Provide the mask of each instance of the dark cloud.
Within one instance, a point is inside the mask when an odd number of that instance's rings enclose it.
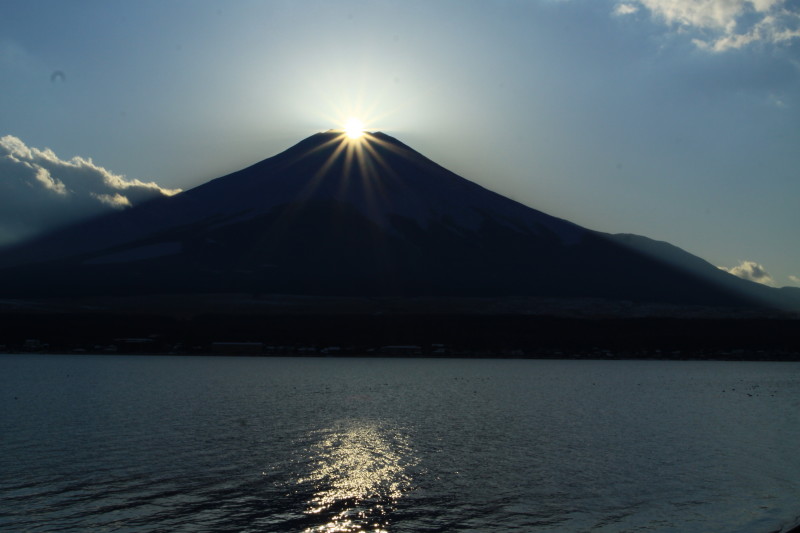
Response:
[[[9,135],[0,138],[0,244],[7,244],[113,209],[123,209],[157,196],[176,194],[179,190],[166,189],[153,182],[145,182],[127,179],[93,163],[91,159],[77,157],[67,160],[60,159],[52,150],[29,147],[17,137]]]

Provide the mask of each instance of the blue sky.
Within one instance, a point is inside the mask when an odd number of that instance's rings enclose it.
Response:
[[[719,265],[752,273],[760,266],[777,286],[800,284],[800,0],[689,0],[368,1],[25,1],[5,0],[0,21],[0,137],[7,136],[0,157],[18,154],[0,166],[0,240],[24,231],[10,221],[12,197],[30,193],[18,171],[56,197],[58,183],[108,205],[128,202],[127,191],[151,192],[154,187],[186,189],[278,153],[311,133],[337,127],[350,115],[361,116],[369,128],[391,134],[458,174],[538,209],[600,231],[635,233],[670,242]],[[42,221],[51,205],[26,196],[28,220],[42,208]],[[90,189],[77,183],[83,170],[105,188]],[[42,181],[35,159],[45,160],[54,185]]]

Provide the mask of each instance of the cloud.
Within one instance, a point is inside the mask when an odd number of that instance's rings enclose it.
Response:
[[[722,270],[726,271],[741,278],[763,284],[769,286],[776,287],[777,285],[775,281],[767,271],[764,266],[753,261],[741,261],[739,265],[731,268],[721,267],[723,266],[717,267]]]
[[[654,17],[681,31],[692,30],[700,35],[692,40],[699,47],[710,51],[721,52],[731,49],[738,49],[754,43],[784,44],[795,39],[800,39],[800,15],[790,0],[630,0],[617,3],[614,12],[617,16],[634,13],[638,4],[651,12]]]
[[[636,13],[639,9],[634,5],[626,3],[620,3],[615,6],[614,13],[616,15],[622,16],[631,14]]]
[[[120,208],[130,207],[132,204],[128,198],[116,192],[114,195],[104,194],[90,193],[91,197],[92,196],[101,202],[111,207],[119,209]]]
[[[799,286],[800,286],[800,276],[790,275],[789,274],[788,278],[791,282]]]
[[[0,244],[9,244],[44,232],[59,226],[75,222],[114,209],[123,209],[155,197],[175,195],[180,189],[166,189],[153,182],[145,182],[127,179],[93,163],[91,159],[78,157],[67,160],[60,159],[52,150],[29,147],[17,137],[8,135],[0,138]]]

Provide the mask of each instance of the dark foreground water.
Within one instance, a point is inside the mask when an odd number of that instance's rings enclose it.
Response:
[[[789,528],[800,514],[800,363],[477,360],[319,359],[1,355],[0,362],[0,526],[3,531],[416,531],[588,531],[767,532]]]

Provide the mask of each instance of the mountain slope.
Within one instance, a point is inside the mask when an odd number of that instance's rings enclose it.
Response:
[[[681,249],[669,243],[631,234],[608,234],[608,238],[631,249],[638,251],[663,263],[719,286],[736,294],[740,294],[756,302],[761,302],[765,305],[779,309],[793,310],[800,310],[800,288],[784,287],[776,289],[731,275],[708,262]]]
[[[647,302],[712,305],[744,305],[763,296],[760,288],[743,297],[721,283],[714,283],[604,235],[526,207],[451,173],[397,140],[379,132],[354,142],[333,131],[311,136],[281,154],[188,191],[87,222],[1,253],[1,296],[227,292],[375,296],[515,296],[586,297]]]

